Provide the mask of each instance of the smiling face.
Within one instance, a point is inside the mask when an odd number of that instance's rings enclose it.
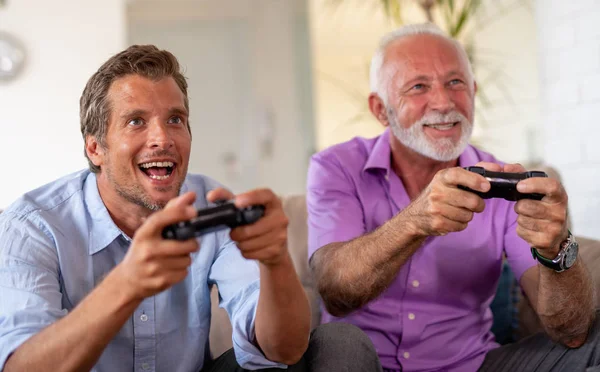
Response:
[[[166,77],[155,81],[136,75],[127,75],[114,81],[109,88],[108,97],[110,108],[110,116],[104,146],[100,145],[94,137],[86,137],[86,150],[90,159],[101,169],[97,176],[99,191],[110,212],[111,207],[125,210],[129,206],[141,207],[147,210],[155,210],[163,208],[169,200],[178,195],[187,173],[191,142],[191,135],[187,127],[188,114],[184,104],[184,95],[171,77]]]
[[[392,42],[386,50],[382,71],[384,78],[388,104],[386,108],[387,120],[397,140],[406,147],[429,158],[441,161],[449,161],[457,158],[464,149],[472,132],[474,105],[475,84],[470,73],[466,56],[452,42],[435,35],[422,34],[405,37]]]

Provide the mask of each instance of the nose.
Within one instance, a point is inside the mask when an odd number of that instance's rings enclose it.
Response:
[[[166,123],[153,122],[149,127],[148,140],[148,147],[155,149],[168,149],[174,145],[174,143]]]
[[[451,111],[455,108],[455,104],[447,88],[440,84],[432,87],[430,94],[430,98],[428,104],[430,108],[439,112],[443,113],[447,113]]]

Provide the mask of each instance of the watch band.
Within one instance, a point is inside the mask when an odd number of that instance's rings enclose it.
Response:
[[[564,260],[565,260],[565,250],[570,246],[574,239],[572,233],[568,230],[568,234],[567,238],[561,243],[559,252],[554,259],[549,259],[543,256],[533,247],[531,247],[531,251],[533,258],[538,260],[539,263],[545,266],[558,272],[562,272],[566,270],[571,267],[566,267]]]
[[[531,246],[531,251],[533,258],[537,260],[538,262],[544,266],[554,270],[557,272],[561,272],[565,270],[565,269],[561,267],[560,262],[546,258],[539,253],[536,248],[532,247]]]

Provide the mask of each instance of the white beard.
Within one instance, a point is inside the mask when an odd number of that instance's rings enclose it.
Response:
[[[398,122],[396,118],[396,112],[392,109],[387,109],[389,124],[394,135],[403,145],[424,156],[439,161],[444,162],[457,159],[466,147],[473,130],[473,124],[463,115],[456,111],[444,114],[435,111],[426,114],[416,122],[407,128],[402,127]],[[461,128],[461,136],[456,144],[451,138],[445,138],[434,140],[428,137],[425,133],[423,127],[427,124],[434,124],[449,123],[457,121]]]

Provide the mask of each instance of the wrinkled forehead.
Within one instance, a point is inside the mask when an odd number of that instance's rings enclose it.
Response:
[[[466,78],[471,78],[468,60],[466,53],[455,43],[440,36],[425,34],[413,35],[403,37],[390,43],[385,50],[382,71],[384,79],[402,80],[411,78],[415,76],[428,76],[432,78],[445,75],[451,72],[457,72],[463,74]]]
[[[112,82],[108,92],[108,96],[117,100],[124,100],[125,102],[138,101],[167,101],[165,100],[183,102],[184,95],[172,77],[168,76],[157,79],[152,79],[139,75],[132,74],[121,77]]]
[[[185,96],[172,77],[166,77],[154,80],[138,75],[128,75],[117,79],[110,86],[107,97],[111,108],[112,114],[118,114],[118,111],[125,110],[129,110],[133,108],[148,111],[159,111],[176,107],[186,111],[185,104]]]

